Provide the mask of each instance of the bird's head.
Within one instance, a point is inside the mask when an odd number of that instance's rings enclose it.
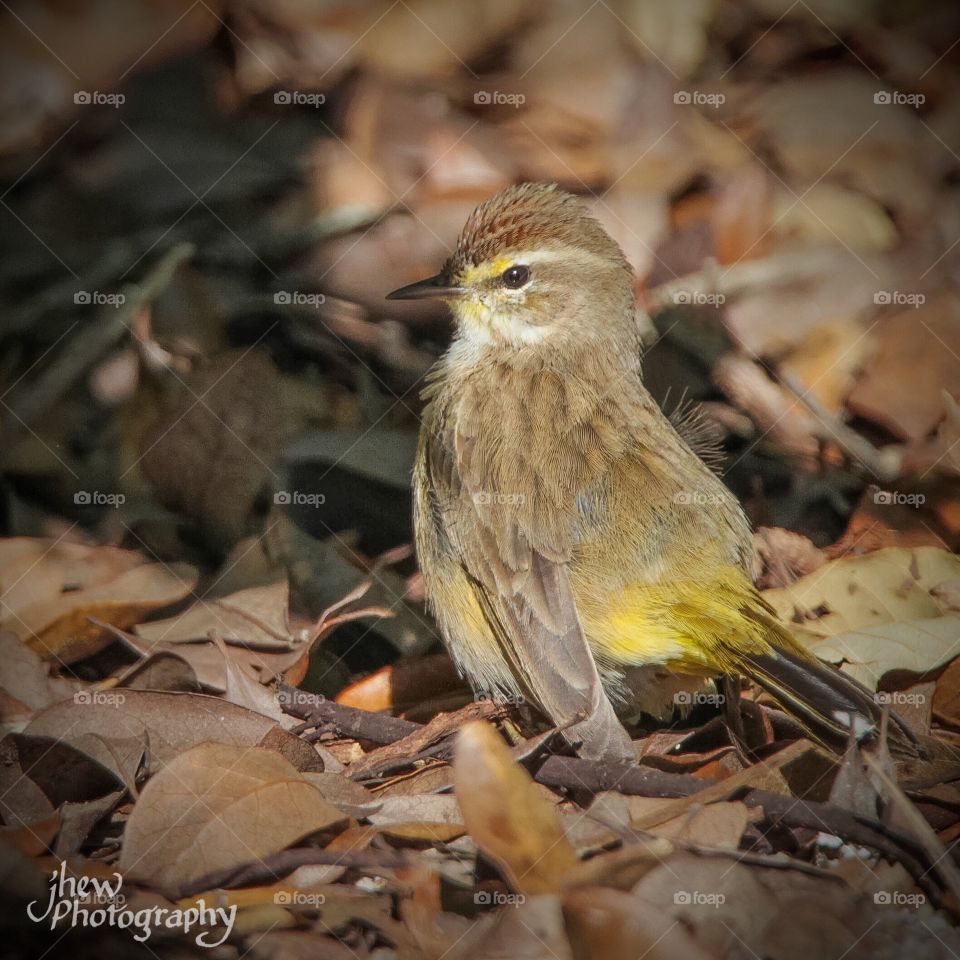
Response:
[[[627,334],[633,323],[632,271],[619,247],[578,198],[549,184],[527,183],[506,189],[478,206],[468,218],[453,254],[438,275],[392,292],[388,299],[438,298],[449,302],[457,323],[457,338],[474,346],[498,344],[519,348],[562,341],[591,342]]]

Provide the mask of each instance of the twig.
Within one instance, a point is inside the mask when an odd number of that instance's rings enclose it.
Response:
[[[299,733],[324,724],[341,736],[370,741],[380,744],[391,744],[421,729],[421,724],[383,714],[371,712],[340,704],[298,689],[281,681],[278,688],[279,701],[286,713],[306,721],[293,731]]]
[[[703,269],[677,278],[647,291],[643,299],[644,305],[651,314],[679,302],[677,294],[685,296],[720,293],[728,298],[756,289],[793,283],[821,276],[825,271],[836,267],[835,257],[832,252],[818,251],[771,257],[759,260],[746,261],[722,267],[712,260]]]
[[[456,732],[468,721],[478,719],[490,719],[503,710],[503,706],[493,701],[481,701],[468,704],[458,711],[438,714],[428,724],[415,724],[416,728],[401,740],[372,751],[350,766],[349,773],[353,780],[367,779],[395,769],[399,765],[406,766],[418,759],[433,755],[435,745],[444,738]]]
[[[957,904],[960,904],[960,869],[953,858],[953,854],[947,850],[927,821],[905,794],[900,786],[883,764],[875,757],[865,752],[864,759],[871,772],[882,784],[887,793],[890,802],[900,814],[903,821],[907,823],[922,847],[932,861],[931,869],[940,875],[944,884],[952,893]]]
[[[780,826],[813,830],[838,836],[846,842],[873,849],[892,862],[900,862],[936,904],[943,898],[929,877],[930,859],[922,845],[910,838],[894,832],[881,824],[859,816],[834,804],[808,801],[763,790],[734,787],[730,797],[762,811],[764,823],[769,827]],[[554,756],[546,760],[534,778],[550,788],[593,793],[614,790],[626,795],[666,798],[688,797],[723,783],[684,774],[676,774],[622,764]]]
[[[819,440],[835,443],[851,460],[864,468],[878,481],[886,483],[899,477],[902,471],[903,451],[894,447],[882,449],[876,448],[866,439],[827,411],[813,394],[793,375],[785,371],[773,371],[779,383],[802,403],[813,416],[816,424],[815,434]]]

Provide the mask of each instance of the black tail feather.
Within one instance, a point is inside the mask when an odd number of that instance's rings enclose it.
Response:
[[[873,695],[868,689],[828,663],[799,655],[782,647],[769,654],[742,654],[742,670],[753,682],[769,693],[817,739],[829,747],[842,752],[849,740],[851,728],[859,738],[879,729],[883,711]],[[899,717],[891,711],[888,724],[888,739],[893,752],[920,757],[924,752],[915,735]]]

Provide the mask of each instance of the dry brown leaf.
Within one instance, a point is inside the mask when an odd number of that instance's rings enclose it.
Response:
[[[673,75],[681,79],[691,75],[707,53],[708,31],[719,4],[714,0],[681,0],[677,2],[663,3],[656,0],[624,0],[617,5],[627,41],[633,44],[638,53],[664,64]]]
[[[302,770],[321,770],[322,764],[314,749],[303,740],[278,728],[274,722],[259,714],[216,697],[194,694],[122,689],[103,693],[93,693],[53,705],[37,715],[24,731],[26,735],[68,739],[91,733],[106,737],[129,737],[147,735],[151,770],[155,770],[194,745],[208,741],[239,746],[255,746],[273,731],[281,743],[287,744],[284,754]]]
[[[262,748],[203,743],[176,757],[147,783],[126,825],[119,869],[126,875],[168,889],[178,889],[207,874],[237,866],[269,856],[310,835],[346,822],[345,815],[325,801],[319,791],[279,754]]]
[[[960,352],[960,298],[951,294],[907,307],[885,321],[878,329],[879,346],[877,355],[851,393],[847,403],[851,411],[877,423],[905,440],[921,440],[932,432],[944,415],[943,391],[954,397],[960,396],[960,363],[956,360]],[[923,296],[916,291],[901,291],[904,296]],[[889,303],[898,291],[884,291]]]
[[[512,885],[521,893],[531,895],[558,890],[565,875],[576,867],[578,861],[563,832],[554,809],[544,801],[530,776],[515,760],[495,730],[485,722],[475,721],[466,725],[459,734],[455,751],[454,770],[455,791],[469,833],[479,847],[503,868]]]
[[[462,824],[464,820],[457,798],[450,794],[430,794],[425,793],[417,795],[381,797],[380,809],[367,817],[374,826],[383,827],[398,823],[406,823],[418,821],[428,821],[434,823]]]
[[[234,703],[266,716],[285,729],[291,729],[299,724],[300,720],[283,711],[274,690],[269,689],[252,676],[243,663],[235,660],[220,636],[214,633],[212,639],[223,659],[225,670],[225,684],[224,699],[228,702]]]
[[[203,45],[220,28],[223,4],[216,1],[198,4],[183,0],[155,0],[118,6],[108,0],[93,0],[80,11],[51,2],[34,4],[16,14],[11,7],[3,11],[0,50],[4,95],[0,117],[0,153],[20,151],[36,146],[52,134],[52,120],[61,120],[95,108],[76,98],[77,92],[109,91],[136,66],[142,68]]]
[[[567,934],[576,957],[586,960],[636,960],[641,957],[647,960],[710,960],[714,955],[699,945],[685,928],[645,901],[622,891],[600,886],[579,888],[563,894],[563,911]]]
[[[38,603],[43,603],[63,591],[78,591],[107,583],[143,563],[143,556],[137,552],[108,546],[95,547],[66,540],[25,537],[0,538],[0,582],[4,603],[4,616],[15,614]]]
[[[356,42],[356,57],[365,66],[373,71],[414,78],[433,77],[459,70],[522,18],[526,8],[520,0],[490,0],[482,4],[451,4],[441,0],[411,0],[400,4],[389,5],[383,15],[375,18],[369,27],[361,32]]]
[[[812,645],[811,649],[820,657],[834,663],[842,664],[845,671],[871,689],[876,689],[881,678],[888,672],[899,671],[922,675],[937,669],[955,655],[960,641],[960,616],[950,615],[934,619],[902,621],[884,624],[829,637]]]
[[[227,642],[260,649],[289,651],[291,645],[288,620],[289,590],[287,579],[267,585],[251,587],[227,596],[200,600],[181,613],[173,617],[136,626],[135,633],[147,640],[173,643],[207,639],[211,630],[215,631]]]
[[[123,572],[114,580],[83,589],[67,590],[20,608],[15,616],[8,616],[4,624],[44,659],[69,664],[97,652],[114,641],[114,635],[95,620],[123,629],[136,624],[153,612],[180,601],[192,591],[196,583],[196,570],[185,564],[145,564]]]
[[[780,163],[799,183],[812,183],[824,178],[853,185],[892,209],[916,217],[931,213],[938,156],[917,147],[925,132],[916,111],[904,105],[874,102],[875,95],[883,90],[882,83],[865,72],[848,66],[791,78],[767,88],[759,98],[758,123]]]
[[[770,179],[765,169],[758,163],[750,163],[731,173],[721,185],[715,202],[710,209],[710,222],[716,259],[722,264],[732,264],[742,260],[760,258],[768,252],[771,236]]]
[[[843,669],[874,691],[883,675],[895,669],[924,675],[953,657],[960,634],[960,616],[942,616],[932,589],[960,575],[960,559],[944,550],[924,546],[916,549],[890,548],[862,556],[834,560],[788,587],[765,591],[764,596],[784,621],[790,622],[793,634],[821,658],[843,665]]]
[[[866,252],[881,252],[893,248],[900,241],[898,232],[886,209],[872,198],[834,183],[819,183],[803,193],[801,201],[794,192],[781,190],[774,196],[772,218],[774,233],[778,238],[787,239],[794,237],[806,242],[830,245],[840,243],[851,249]]]
[[[35,711],[70,696],[82,686],[79,682],[71,679],[50,676],[51,666],[10,631],[0,629],[0,691],[4,695],[0,701],[0,716],[5,722],[28,717]]]
[[[383,804],[378,798],[359,784],[340,774],[324,772],[304,772],[303,776],[317,788],[327,801],[347,815],[355,819],[366,818],[378,812]]]
[[[707,847],[717,847],[733,850],[738,849],[741,838],[750,821],[750,814],[745,804],[738,802],[725,802],[721,801],[698,808],[694,807],[686,814],[666,821],[651,828],[651,832],[664,838]],[[634,816],[641,811],[631,808]]]
[[[808,537],[780,527],[758,527],[753,534],[754,553],[751,576],[760,588],[784,587],[823,566],[829,559],[825,552],[814,545]]]
[[[841,317],[853,317],[876,310],[875,299],[878,293],[878,267],[861,255],[840,246],[809,255],[818,259],[815,275],[786,280],[779,276],[775,258],[770,258],[771,272],[768,280],[750,286],[742,295],[727,300],[724,318],[733,338],[750,352],[762,356],[777,356],[800,342],[808,331]],[[910,280],[893,267],[883,266],[884,276],[891,287],[903,289]],[[820,266],[819,258],[827,254],[830,258]]]
[[[936,586],[960,576],[960,559],[945,550],[929,547],[914,548],[889,548],[865,555],[834,560],[787,587],[764,591],[763,596],[799,638],[813,641],[855,630],[892,623],[939,617],[940,610],[931,592]]]
[[[861,323],[847,318],[837,318],[809,330],[799,343],[778,362],[781,372],[792,377],[798,385],[810,392],[827,411],[836,415],[841,412],[844,401],[854,384],[855,375],[860,371],[873,349],[873,343],[867,331]]]

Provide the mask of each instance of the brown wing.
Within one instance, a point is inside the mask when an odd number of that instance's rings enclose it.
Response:
[[[572,463],[564,480],[545,474],[540,465],[551,463],[551,451],[536,448],[542,440],[500,412],[496,426],[487,421],[482,441],[469,427],[478,420],[463,416],[427,445],[427,470],[446,538],[462,566],[493,633],[523,692],[572,740],[581,741],[583,755],[613,759],[633,759],[630,742],[605,695],[597,668],[580,623],[566,567],[572,555],[578,477]],[[492,448],[501,453],[511,437],[516,456],[497,463],[489,455]],[[541,419],[556,441],[564,438],[556,422]],[[522,456],[518,444],[526,441],[529,460]]]

